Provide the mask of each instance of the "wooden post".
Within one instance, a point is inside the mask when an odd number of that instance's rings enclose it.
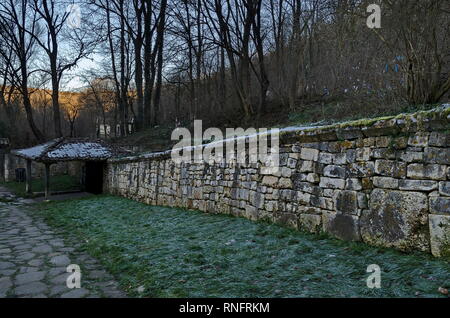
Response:
[[[0,182],[4,182],[5,180],[5,151],[0,148]]]
[[[31,160],[27,160],[26,163],[26,193],[28,194],[32,194],[32,184],[31,186],[32,178],[32,162]]]
[[[50,165],[49,163],[45,163],[45,197],[46,201],[49,197],[50,195]]]

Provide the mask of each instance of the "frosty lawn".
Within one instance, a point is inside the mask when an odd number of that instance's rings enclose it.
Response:
[[[370,247],[363,244],[338,241],[324,236],[315,236],[272,225],[221,215],[212,215],[180,209],[149,206],[126,199],[109,196],[101,196],[77,200],[41,204],[32,212],[44,217],[48,223],[63,231],[69,240],[83,241],[85,249],[100,260],[117,279],[131,296],[170,297],[401,297],[444,297],[438,291],[439,287],[450,288],[450,264],[444,260],[420,253],[404,254],[392,250]],[[367,267],[371,264],[377,264],[382,268],[381,289],[370,289],[366,287]]]

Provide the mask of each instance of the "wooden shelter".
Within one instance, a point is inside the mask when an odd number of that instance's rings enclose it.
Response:
[[[32,161],[43,163],[45,166],[45,198],[50,197],[50,166],[55,163],[66,161],[81,161],[86,163],[85,176],[86,191],[98,194],[102,192],[103,178],[103,170],[106,160],[113,157],[117,157],[130,154],[130,152],[124,149],[108,143],[102,140],[96,140],[76,138],[66,138],[62,137],[30,148],[11,151],[11,154],[26,159],[26,193],[32,193],[31,182],[32,178],[31,165]]]

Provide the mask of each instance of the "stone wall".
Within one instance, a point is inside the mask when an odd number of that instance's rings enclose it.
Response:
[[[109,160],[105,180],[105,188],[112,193],[150,204],[197,209],[205,212],[230,214],[256,220],[267,220],[287,226],[315,233],[323,231],[343,240],[362,241],[371,245],[391,247],[406,251],[415,250],[430,252],[435,256],[450,255],[450,108],[442,108],[431,111],[373,120],[365,120],[324,127],[281,133],[280,171],[274,174],[261,163],[250,165],[224,164],[175,164],[170,158],[170,152]]]

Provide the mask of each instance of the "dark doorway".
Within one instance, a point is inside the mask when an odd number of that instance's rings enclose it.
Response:
[[[101,194],[103,191],[103,176],[104,162],[86,162],[85,171],[85,190],[90,193],[97,194]]]

